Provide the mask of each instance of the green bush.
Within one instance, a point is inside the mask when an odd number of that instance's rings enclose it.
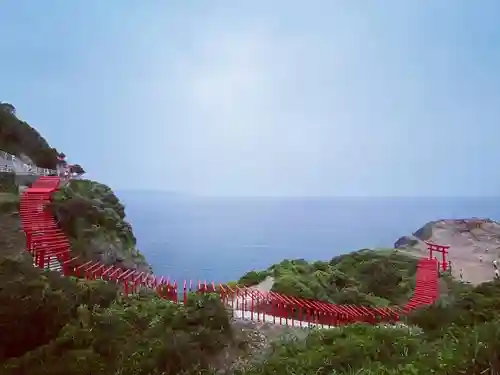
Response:
[[[265,271],[250,271],[241,277],[238,281],[238,285],[245,286],[251,286],[256,285],[265,280],[269,273]]]
[[[369,306],[384,306],[406,302],[411,294],[414,287],[414,278],[417,266],[417,259],[392,251],[376,251],[364,249],[359,251],[333,258],[330,262],[318,261],[310,263],[303,259],[285,260],[262,271],[250,271],[239,280],[240,285],[256,285],[262,281],[268,276],[274,276],[274,283],[272,291],[301,298],[314,299],[334,303],[358,304]]]
[[[474,288],[470,287],[457,288],[455,296],[448,297],[446,301],[439,301],[434,305],[424,309],[418,310],[411,314],[407,319],[408,323],[417,325],[421,327],[430,335],[435,336],[439,336],[451,326],[462,327],[471,327],[482,323],[495,321],[499,318],[500,304],[500,281],[495,281],[484,283]]]
[[[16,182],[15,173],[11,172],[0,172],[0,193],[7,193],[18,194],[18,186]]]
[[[238,374],[256,375],[263,374],[341,374],[345,375],[358,374],[414,375],[431,373],[438,375],[461,374],[473,375],[500,374],[500,319],[498,315],[500,286],[499,282],[484,283],[476,288],[459,286],[451,290],[445,302],[441,300],[435,305],[411,314],[407,320],[408,326],[394,327],[365,325],[359,324],[328,330],[313,330],[306,338],[281,340],[273,344],[273,349],[263,362],[239,369]]]
[[[78,305],[85,304],[108,306],[116,295],[116,287],[112,284],[96,281],[88,283],[61,277],[58,273],[47,271],[41,271],[35,268],[28,262],[20,261],[18,257],[10,256],[2,256],[0,260],[0,320],[0,359],[18,356],[38,346],[46,344],[51,340],[55,338],[59,331],[71,318],[74,314]]]
[[[16,194],[8,193],[0,193],[0,214],[11,213],[18,212],[19,206],[19,196],[16,192]]]
[[[83,259],[90,260],[101,260],[102,251],[101,247],[94,252],[95,242],[110,243],[113,247],[119,258],[132,264],[148,267],[145,259],[136,247],[136,240],[130,224],[125,220],[125,209],[109,187],[93,181],[85,180],[73,180],[52,195],[53,201],[50,207],[51,212],[57,220],[61,228],[71,241],[71,248],[74,253]]]
[[[21,262],[17,259],[5,257],[0,262],[0,337],[0,373],[4,375],[29,373],[39,375],[106,374],[178,374],[184,371],[197,371],[209,368],[213,359],[232,339],[232,332],[226,311],[215,294],[190,295],[185,306],[180,305],[148,295],[116,299],[116,285],[99,281],[90,282],[62,277],[57,273],[36,270],[29,262]]]

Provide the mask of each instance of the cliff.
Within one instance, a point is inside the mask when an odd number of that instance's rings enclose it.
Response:
[[[98,260],[107,265],[115,264],[128,269],[137,269],[143,271],[151,271],[150,267],[136,246],[136,239],[130,225],[125,219],[125,208],[109,187],[98,182],[87,180],[72,180],[53,195],[52,212],[58,220],[63,230],[71,241],[71,251],[87,260]]]
[[[428,253],[426,249],[425,241],[451,246],[448,257],[451,262],[453,276],[459,278],[462,269],[463,279],[476,285],[486,281],[492,280],[495,276],[492,262],[500,257],[500,224],[490,219],[471,218],[463,219],[446,219],[428,222],[412,234],[400,238],[394,243],[395,247],[415,256],[426,256]]]

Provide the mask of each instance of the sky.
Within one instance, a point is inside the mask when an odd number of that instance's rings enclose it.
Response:
[[[118,0],[2,0],[0,18],[2,83],[0,100],[16,105],[18,116],[32,125],[57,149],[66,153],[69,162],[82,164],[90,177],[119,190],[153,190],[212,196],[491,196],[500,194],[500,0],[284,1]]]

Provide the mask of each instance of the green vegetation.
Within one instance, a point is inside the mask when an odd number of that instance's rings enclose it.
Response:
[[[62,277],[58,274],[33,268],[30,263],[11,256],[3,256],[0,261],[0,349],[0,371],[2,375],[35,374],[54,375],[91,374],[95,375],[122,374],[179,374],[185,371],[195,374],[204,369],[208,369],[212,360],[227,344],[232,342],[232,333],[227,315],[217,296],[207,295],[192,295],[185,306],[180,305],[148,295],[141,295],[123,300],[117,297],[114,284],[97,281],[88,282]]]
[[[17,194],[7,193],[0,193],[0,213],[10,213],[17,210],[17,209],[19,205],[19,197]]]
[[[285,260],[278,264],[273,265],[264,271],[252,271],[244,275],[239,281],[240,285],[253,285],[257,284],[269,276],[274,277],[273,291],[302,298],[313,299],[342,304],[355,304],[367,306],[386,306],[390,304],[398,304],[407,301],[413,290],[413,280],[416,270],[417,260],[396,250],[373,251],[368,249],[364,249],[356,252],[336,257],[328,262],[319,261],[311,263],[301,259],[297,260]]]
[[[218,355],[228,346],[238,347],[239,343],[233,334],[227,313],[216,295],[190,295],[185,306],[157,298],[155,294],[145,292],[128,298],[122,298],[115,284],[99,280],[87,281],[62,276],[58,273],[40,270],[32,266],[32,260],[24,248],[24,237],[19,231],[18,206],[0,199],[0,277],[0,374],[5,375],[31,374],[36,375],[102,375],[115,374],[132,375],[141,374],[162,375],[211,373],[212,364],[217,364]]]
[[[37,375],[108,374],[193,374],[216,374],[257,375],[275,374],[322,375],[364,375],[464,374],[471,375],[500,373],[500,321],[497,313],[500,308],[500,282],[490,282],[475,288],[447,279],[447,293],[434,305],[411,314],[400,327],[373,326],[360,324],[327,330],[305,329],[287,330],[278,328],[268,331],[262,327],[269,343],[257,351],[251,351],[247,342],[239,338],[240,328],[232,326],[225,310],[215,295],[190,295],[186,306],[179,305],[145,294],[124,299],[118,296],[115,285],[96,280],[91,282],[61,277],[53,272],[36,270],[28,261],[3,250],[0,266],[0,373],[7,375],[28,373]],[[369,264],[370,254],[375,265],[383,255],[365,250],[333,259],[325,265],[316,264],[315,268],[349,264],[358,270],[344,268],[344,274],[353,275],[367,266],[359,267],[360,254],[364,263]],[[241,362],[241,357],[230,355],[234,351],[247,352],[251,360]],[[396,265],[402,260],[385,253],[386,260]],[[391,296],[398,296],[402,291],[397,287]]]
[[[0,193],[5,193],[18,194],[18,186],[15,179],[15,174],[11,172],[0,172]]]
[[[0,172],[0,213],[9,213],[17,211],[19,200],[18,187],[15,181],[15,174],[6,172]]]
[[[59,222],[62,229],[70,240],[72,250],[83,259],[99,260],[109,264],[119,264],[126,268],[138,267],[144,269],[150,269],[142,255],[136,248],[136,241],[129,223],[125,221],[125,209],[111,189],[105,185],[89,180],[73,180],[59,189],[53,196],[52,212]]]
[[[19,156],[23,154],[28,157],[39,167],[55,169],[57,164],[57,159],[58,153],[56,149],[50,147],[46,140],[33,128],[27,123],[17,118],[15,108],[10,104],[0,102],[0,150]]]
[[[475,375],[500,373],[500,321],[498,314],[500,307],[500,282],[489,282],[475,288],[457,285],[454,291],[435,305],[416,312],[408,317],[406,326],[387,328],[359,324],[331,330],[316,330],[311,332],[305,340],[294,339],[282,340],[273,344],[272,354],[261,363],[241,370],[237,374],[255,375],[285,373],[293,375],[313,374],[328,375],[336,374],[349,375],[397,375],[434,374],[439,375],[460,374]]]
[[[372,375],[457,374],[475,375],[500,373],[500,316],[500,281],[489,282],[476,287],[456,282],[447,275],[441,278],[443,293],[435,305],[417,311],[405,318],[403,326],[388,328],[359,324],[328,330],[312,330],[306,338],[287,337],[272,343],[272,349],[266,359],[259,363],[239,369],[236,373],[252,375],[277,374]],[[380,305],[404,302],[412,287],[417,262],[403,253],[391,250],[379,251],[368,251],[367,249],[333,258],[330,262],[309,263],[303,260],[286,260],[263,271],[248,272],[239,283],[256,284],[268,276],[275,276],[277,283],[272,289],[307,298],[320,298],[327,301],[341,303],[359,303],[367,305]]]

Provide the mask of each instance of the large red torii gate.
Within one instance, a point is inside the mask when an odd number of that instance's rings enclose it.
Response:
[[[429,251],[429,259],[433,259],[433,252],[436,252],[441,253],[442,257],[442,261],[437,264],[441,263],[441,269],[442,271],[446,271],[448,262],[447,263],[446,256],[450,247],[451,246],[441,245],[436,244],[426,241],[425,242]]]

